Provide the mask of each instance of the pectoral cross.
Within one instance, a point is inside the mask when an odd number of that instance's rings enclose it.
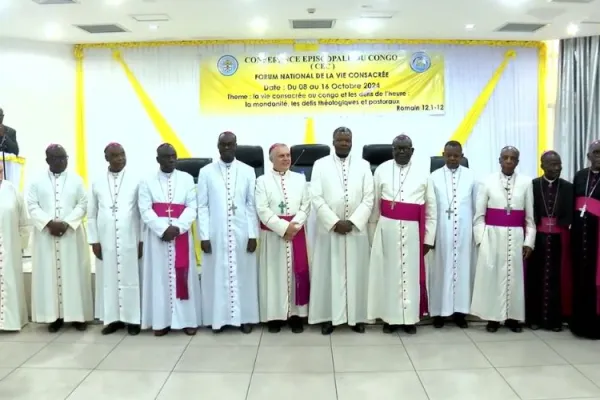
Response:
[[[510,204],[508,205],[503,209],[506,211],[506,215],[510,215],[511,213],[512,208],[511,208]]]
[[[585,214],[587,210],[587,204],[583,204],[585,205],[579,210],[580,212],[580,217],[584,217]]]
[[[453,211],[451,207],[449,207],[445,212],[448,216],[448,220],[450,220],[452,215],[453,215]]]
[[[550,232],[552,232],[553,226],[555,226],[553,218],[548,218],[546,222],[546,226],[547,226]]]
[[[111,208],[113,216],[115,216],[118,210],[118,209],[117,205],[113,205]]]
[[[172,218],[171,213],[174,211],[171,208],[170,204],[169,206],[165,212],[167,213],[169,219],[171,219]]]
[[[282,200],[278,206],[280,209],[280,213],[283,214],[284,214],[286,206],[286,205]]]
[[[235,212],[237,208],[234,203],[232,203],[229,209],[232,213],[234,216],[235,214]]]

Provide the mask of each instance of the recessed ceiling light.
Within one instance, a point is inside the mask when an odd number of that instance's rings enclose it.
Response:
[[[110,6],[119,6],[123,4],[125,0],[105,0],[105,3]]]
[[[475,27],[475,25],[473,24],[466,24],[465,27],[466,30],[473,30]]]
[[[572,36],[577,34],[579,31],[579,26],[576,24],[572,23],[568,25],[567,29],[567,33]]]
[[[150,26],[149,24],[149,29],[152,30],[158,30],[159,28],[159,26],[155,24],[151,24]]]
[[[265,18],[261,17],[257,17],[250,21],[250,26],[255,32],[260,33],[264,32],[267,30],[268,26],[268,22]]]

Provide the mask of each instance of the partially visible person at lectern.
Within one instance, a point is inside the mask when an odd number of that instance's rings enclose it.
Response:
[[[4,117],[4,113],[1,107],[0,109],[0,151],[18,156],[19,152],[19,148],[18,143],[16,137],[16,130],[3,124]]]

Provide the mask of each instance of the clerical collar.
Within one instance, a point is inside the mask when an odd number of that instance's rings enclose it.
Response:
[[[507,175],[502,172],[501,171],[501,176],[505,178],[506,179],[510,180],[511,179],[515,176],[515,175],[514,171],[513,174],[509,175]]]
[[[227,163],[221,159],[219,159],[219,162],[220,164],[225,166],[226,167],[231,167],[232,165],[236,160],[235,158],[229,163]]]
[[[551,185],[555,182],[558,178],[557,178],[553,180],[548,179],[544,174],[543,179]]]
[[[66,171],[65,171],[62,173],[55,173],[51,171],[49,171],[49,174],[54,177],[57,178],[61,177]]]
[[[460,164],[458,167],[453,169],[448,167],[449,166],[445,165],[444,166],[449,172],[454,173],[458,171],[460,167]]]
[[[272,169],[273,174],[277,175],[278,176],[283,176],[287,175],[287,174],[289,170],[283,171],[278,171],[274,169]]]
[[[170,178],[175,171],[173,171],[169,173],[165,172],[161,170],[159,170],[160,175],[161,175],[166,178]]]
[[[343,163],[350,160],[350,156],[351,158],[350,153],[347,157],[343,158],[339,157],[338,155],[334,153],[333,155],[336,161],[340,161],[338,162]]]
[[[394,161],[394,163],[398,168],[403,169],[407,168],[411,165],[411,161],[410,160],[407,164],[403,165],[400,164]]]

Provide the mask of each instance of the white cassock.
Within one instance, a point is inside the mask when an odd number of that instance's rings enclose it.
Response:
[[[22,196],[11,182],[5,180],[0,182],[0,331],[19,331],[28,321],[28,314],[23,277],[22,250],[28,246],[29,238],[28,220],[24,203]]]
[[[142,241],[141,220],[138,205],[138,191],[140,179],[130,171],[124,170],[118,173],[106,172],[93,182],[88,201],[88,243],[100,243],[103,260],[95,259],[96,266],[95,317],[107,324],[120,321],[125,323],[139,325],[141,320],[140,263],[138,257],[138,244]]]
[[[282,174],[273,170],[256,179],[255,199],[257,212],[261,223],[260,242],[258,260],[259,270],[258,277],[260,316],[261,322],[286,320],[291,316],[307,317],[308,313],[308,306],[309,286],[309,271],[306,232],[304,228],[310,209],[310,195],[305,175],[289,171]],[[304,227],[292,241],[285,241],[283,237],[290,223],[288,219]],[[303,286],[300,293],[302,301],[298,302],[297,285]],[[299,272],[301,276],[298,280],[295,272]]]
[[[90,253],[83,222],[87,209],[87,196],[81,178],[74,173],[66,172],[55,174],[48,171],[36,179],[29,189],[27,200],[27,205],[33,226],[32,263],[32,321],[42,323],[52,323],[61,317],[66,322],[85,322],[93,319],[92,291]],[[45,227],[54,218],[68,223],[69,228],[61,238],[52,236]]]
[[[191,228],[197,214],[196,190],[192,175],[176,170],[169,174],[160,171],[140,183],[138,194],[138,204],[142,220],[146,226],[143,239],[144,247],[142,274],[142,329],[162,330],[169,327],[173,329],[196,328],[201,325],[201,294],[195,258]],[[180,229],[180,235],[169,243],[160,239],[170,224]]]
[[[428,174],[423,173],[423,166],[413,161],[401,167],[392,159],[376,168],[374,179],[375,197],[371,223],[377,223],[373,235],[372,248],[369,266],[368,319],[381,319],[390,325],[412,325],[417,323],[421,316],[428,314],[427,305],[426,281],[422,251],[423,244],[434,245],[436,220],[435,200],[432,190],[427,186]],[[420,229],[423,237],[421,241]]]
[[[237,160],[227,164],[220,159],[201,169],[198,182],[198,228],[200,241],[210,240],[212,253],[203,255],[202,275],[201,279],[203,300],[203,323],[215,330],[227,325],[232,326],[259,322],[257,263],[257,254],[247,252],[248,239],[258,239],[258,223],[255,204],[255,171],[249,166]]]
[[[311,184],[313,208],[317,215],[316,241],[311,272],[311,297],[309,317],[309,324],[331,322],[334,326],[346,323],[351,326],[368,322],[367,307],[368,271],[370,250],[368,231],[368,222],[372,211],[374,198],[373,187],[373,176],[368,161],[350,156],[343,160],[333,154],[315,161],[313,169]],[[341,220],[349,220],[355,226],[350,233],[343,235],[333,232],[334,225]]]
[[[523,250],[523,246],[534,248],[536,229],[534,221],[532,179],[515,173],[510,180],[501,173],[493,173],[479,186],[474,219],[474,241],[480,247],[477,261],[471,313],[485,320],[500,322],[510,319],[521,321],[525,321]],[[510,205],[510,215],[506,209]]]
[[[450,316],[457,312],[467,315],[470,311],[472,288],[472,271],[474,266],[473,219],[475,206],[476,188],[473,172],[467,168],[460,166],[454,171],[445,166],[431,173],[428,184],[432,186],[435,198],[437,215],[436,220],[437,224],[436,228],[435,249],[431,250],[430,262],[428,270],[428,279],[429,307],[431,316]]]

